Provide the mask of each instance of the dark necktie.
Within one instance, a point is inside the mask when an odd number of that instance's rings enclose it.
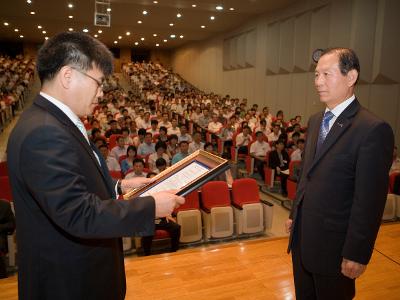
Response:
[[[330,111],[326,111],[323,117],[320,128],[317,145],[317,153],[318,151],[324,142],[329,132],[329,124],[330,120],[334,117],[334,114]]]

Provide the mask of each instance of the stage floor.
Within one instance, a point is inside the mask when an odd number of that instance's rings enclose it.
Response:
[[[127,294],[126,299],[138,299],[142,300],[159,299],[183,300],[210,299],[232,300],[279,299],[295,299],[292,277],[291,258],[286,254],[287,238],[277,239],[233,242],[226,244],[204,246],[197,248],[182,250],[176,253],[155,255],[148,257],[129,257],[125,259],[127,283]],[[400,223],[382,225],[372,258],[366,272],[357,282],[357,299],[386,299],[399,299],[400,291]],[[6,279],[0,280],[0,299],[5,300],[17,299],[17,276]]]

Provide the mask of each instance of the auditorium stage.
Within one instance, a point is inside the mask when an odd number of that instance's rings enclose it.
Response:
[[[261,299],[267,300],[278,299],[294,299],[294,294],[290,256],[286,254],[287,238],[278,239],[245,241],[199,247],[191,249],[181,250],[177,253],[156,255],[148,257],[126,257],[127,295],[126,299],[150,300],[154,299],[193,300],[200,299],[246,300]],[[372,258],[366,272],[357,282],[357,299],[367,300],[386,299],[399,299],[400,291],[400,223],[382,225]],[[17,300],[17,276],[6,279],[0,280],[0,300]]]

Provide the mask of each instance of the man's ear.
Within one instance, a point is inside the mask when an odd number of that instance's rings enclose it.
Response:
[[[347,77],[348,85],[349,87],[354,86],[358,78],[358,74],[357,70],[353,69],[348,72]]]
[[[70,89],[72,82],[72,76],[73,76],[72,72],[72,68],[68,66],[63,66],[58,73],[57,77],[60,84],[64,89]]]

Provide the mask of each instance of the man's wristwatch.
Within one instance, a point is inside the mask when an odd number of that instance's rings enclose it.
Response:
[[[122,195],[123,194],[122,189],[121,185],[122,187],[122,180],[118,180],[117,183],[117,191],[119,195]]]

